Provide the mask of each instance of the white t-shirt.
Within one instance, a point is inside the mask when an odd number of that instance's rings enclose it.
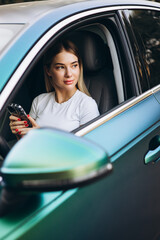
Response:
[[[36,97],[33,101],[30,112],[31,117],[36,120],[37,124],[41,127],[53,127],[61,129],[68,131],[71,131],[80,126],[91,120],[99,115],[99,113],[97,105],[94,99],[88,96],[82,92],[78,90],[77,90],[73,96],[67,101],[65,102],[60,104],[55,101],[55,92],[45,93],[42,94]]]

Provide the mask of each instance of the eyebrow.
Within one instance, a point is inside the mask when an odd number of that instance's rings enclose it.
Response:
[[[55,63],[55,65],[66,65],[63,63]],[[72,64],[78,63],[78,62],[78,60],[71,63]]]

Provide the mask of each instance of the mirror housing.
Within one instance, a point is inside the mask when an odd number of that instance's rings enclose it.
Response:
[[[4,187],[18,190],[43,191],[48,191],[69,189],[75,187],[77,187],[90,182],[107,174],[112,170],[112,165],[109,161],[109,159],[105,151],[94,143],[88,141],[83,138],[78,137],[70,133],[50,128],[43,128],[39,129],[34,129],[24,136],[11,150],[7,156],[1,169],[1,173],[3,178]]]

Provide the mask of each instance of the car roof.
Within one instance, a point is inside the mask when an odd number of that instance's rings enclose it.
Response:
[[[128,0],[105,0],[101,1],[89,0],[51,0],[47,1],[36,1],[20,3],[5,5],[0,6],[0,23],[30,23],[41,17],[46,14],[52,11],[56,11],[57,9],[60,11],[66,7],[66,11],[68,8],[68,4],[71,10],[72,9],[73,9],[73,13],[76,12],[82,11],[88,9],[94,9],[95,7],[114,6],[118,5],[122,6],[127,5],[152,6],[159,7],[160,5],[157,3],[149,1],[139,1],[141,0],[136,1],[130,0],[128,3]]]

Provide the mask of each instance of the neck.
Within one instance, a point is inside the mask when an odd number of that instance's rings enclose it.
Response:
[[[75,89],[74,89],[71,91],[67,91],[63,92],[59,91],[55,91],[55,98],[56,102],[61,103],[63,103],[69,100],[75,93],[77,89],[76,87]]]

